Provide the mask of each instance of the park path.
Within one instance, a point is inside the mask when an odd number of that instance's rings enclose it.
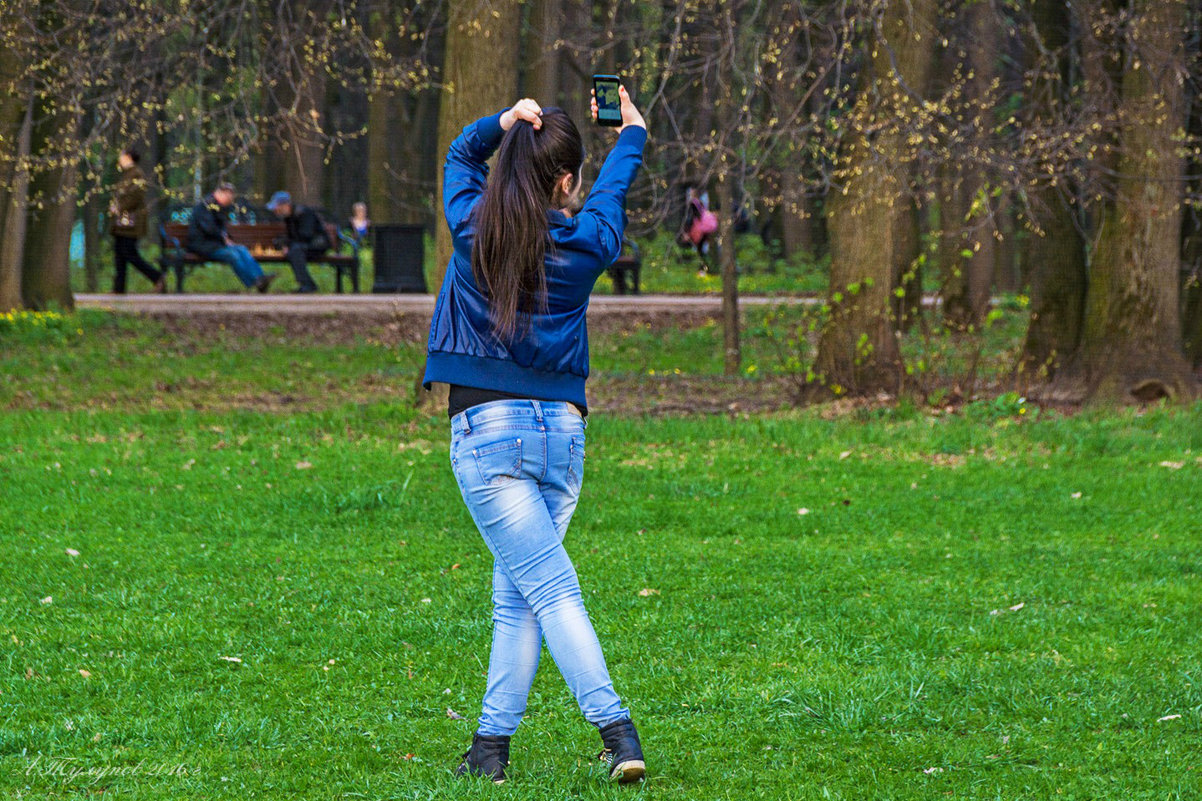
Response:
[[[159,315],[225,314],[314,315],[342,314],[375,316],[393,314],[432,314],[436,296],[427,294],[331,294],[327,295],[141,294],[114,295],[110,294],[76,294],[77,308],[93,308]],[[629,295],[624,296],[594,295],[590,301],[590,315],[597,316],[647,313],[720,314],[721,296]],[[819,302],[817,297],[790,296],[784,297],[744,296],[739,299],[742,306],[813,305]]]

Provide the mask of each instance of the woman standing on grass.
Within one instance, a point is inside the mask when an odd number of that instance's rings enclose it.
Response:
[[[583,604],[577,574],[562,543],[581,488],[585,451],[585,382],[589,369],[585,318],[591,287],[620,252],[626,219],[624,199],[641,163],[647,131],[643,119],[624,88],[620,89],[622,121],[617,140],[580,212],[569,211],[580,190],[583,147],[577,127],[565,113],[524,98],[511,108],[469,124],[449,148],[444,174],[444,206],[455,247],[432,319],[424,384],[446,382],[450,387],[451,463],[465,503],[495,560],[493,583],[494,625],[487,686],[477,732],[457,771],[503,782],[511,738],[526,709],[543,639],[587,720],[599,728],[610,777],[624,784],[642,779],[645,769],[638,735],[610,680],[601,647]],[[499,149],[492,180],[485,162]]]

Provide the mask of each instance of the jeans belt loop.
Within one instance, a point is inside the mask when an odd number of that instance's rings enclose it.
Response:
[[[538,400],[531,400],[532,405],[535,413],[535,419],[540,425],[543,421],[543,410],[541,404]]]

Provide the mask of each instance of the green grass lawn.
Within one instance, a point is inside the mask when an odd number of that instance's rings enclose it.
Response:
[[[512,751],[511,781],[499,788],[450,775],[472,733],[487,666],[490,562],[448,471],[446,417],[415,412],[406,401],[419,348],[242,342],[229,332],[204,345],[142,320],[86,314],[49,329],[0,337],[0,654],[0,798],[452,799],[456,798],[863,799],[1196,799],[1202,791],[1202,648],[1197,625],[1202,586],[1202,407],[1064,416],[986,400],[937,416],[907,404],[831,416],[825,408],[754,415],[650,417],[597,413],[590,419],[588,477],[568,541],[618,689],[634,711],[648,756],[649,778],[641,787],[611,788],[594,762],[600,739],[582,720],[548,656]],[[709,362],[681,360],[703,334],[631,334],[696,374]],[[615,345],[596,368],[601,383],[635,356]],[[296,407],[262,402],[309,386],[313,399]]]

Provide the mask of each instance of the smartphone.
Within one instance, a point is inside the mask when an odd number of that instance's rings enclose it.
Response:
[[[598,107],[597,124],[605,126],[620,127],[622,123],[619,89],[621,82],[618,76],[612,75],[594,74],[593,79],[593,87]]]

